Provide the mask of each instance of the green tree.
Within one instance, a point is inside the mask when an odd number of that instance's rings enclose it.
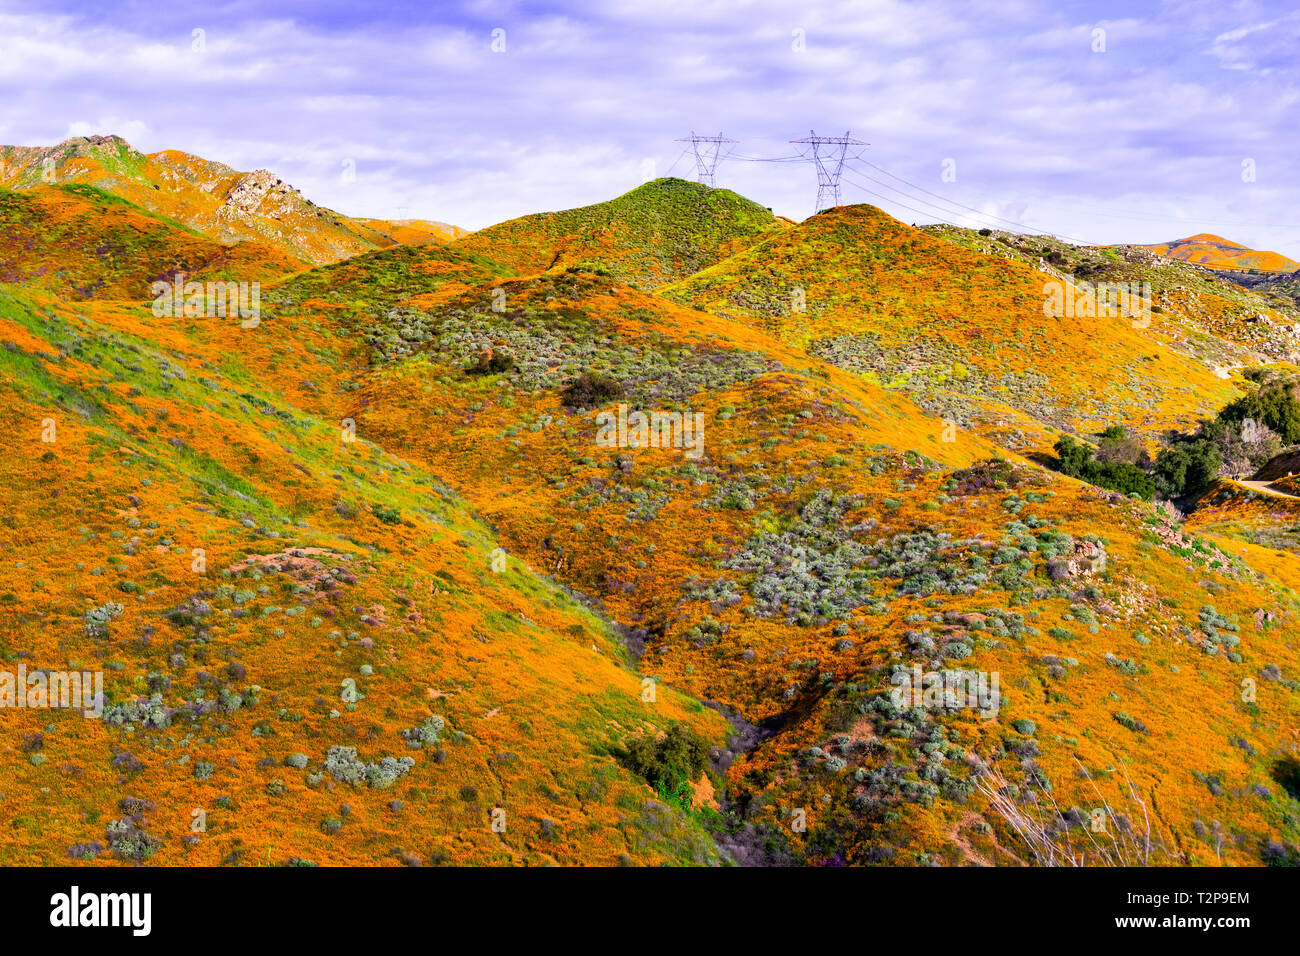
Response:
[[[1154,467],[1155,486],[1162,495],[1172,498],[1195,494],[1203,490],[1217,479],[1222,462],[1221,454],[1214,442],[1206,439],[1196,439],[1165,447],[1157,456]]]
[[[1086,474],[1091,464],[1092,454],[1091,448],[1077,441],[1068,435],[1062,435],[1054,447],[1059,460],[1059,470],[1068,476],[1086,479]]]
[[[626,745],[626,763],[633,771],[647,780],[663,798],[688,805],[693,781],[698,779],[707,764],[711,747],[707,741],[686,723],[674,723],[661,739],[651,735],[643,735],[629,740]]]

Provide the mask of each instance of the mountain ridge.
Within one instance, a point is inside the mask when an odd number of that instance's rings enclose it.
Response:
[[[225,164],[176,150],[143,154],[119,136],[72,137],[52,147],[0,146],[0,186],[24,190],[43,183],[82,182],[106,189],[150,211],[173,218],[227,245],[252,238],[307,263],[326,264],[371,250],[399,244],[403,241],[449,241],[465,231],[439,223],[394,225],[383,220],[350,218],[314,203],[269,170],[241,172]]]

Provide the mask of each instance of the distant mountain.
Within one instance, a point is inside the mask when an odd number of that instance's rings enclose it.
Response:
[[[1194,236],[1145,247],[1161,254],[1217,269],[1234,271],[1291,272],[1300,269],[1300,263],[1275,252],[1253,250],[1224,238],[1210,234],[1199,234]]]
[[[368,251],[409,242],[449,239],[464,231],[446,224],[350,218],[314,203],[270,171],[241,172],[223,164],[173,150],[144,155],[118,136],[75,137],[52,147],[0,146],[0,186],[22,190],[43,184],[86,183],[120,196],[147,210],[172,218],[224,244],[255,239],[309,264],[326,264]]]
[[[613,200],[563,211],[528,215],[475,232],[458,245],[508,265],[524,274],[537,274],[553,268],[584,267],[599,271],[648,291],[691,274],[744,249],[760,239],[788,228],[788,221],[774,217],[770,210],[729,190],[712,188],[674,178],[662,178],[645,184]]]
[[[445,222],[424,220],[388,220],[363,218],[351,220],[389,237],[394,241],[403,245],[415,245],[431,241],[448,242],[471,234],[471,231]]]

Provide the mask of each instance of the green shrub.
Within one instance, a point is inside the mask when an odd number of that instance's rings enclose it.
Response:
[[[377,519],[386,524],[395,525],[401,523],[401,514],[399,510],[395,508],[379,504],[372,504],[372,512]]]
[[[630,769],[648,781],[665,800],[688,806],[692,795],[692,784],[703,772],[708,760],[711,745],[686,723],[674,723],[661,739],[651,735],[644,735],[630,739],[626,744],[625,761]]]
[[[1201,438],[1166,447],[1158,453],[1154,466],[1154,481],[1160,493],[1167,497],[1178,497],[1197,493],[1217,479],[1222,460],[1219,450],[1213,442]]]
[[[1067,475],[1081,479],[1097,486],[1127,494],[1135,494],[1148,501],[1156,493],[1156,485],[1140,466],[1121,457],[1132,453],[1126,449],[1127,438],[1119,426],[1112,426],[1103,436],[1104,446],[1111,460],[1094,459],[1092,449],[1067,435],[1063,435],[1054,446],[1058,457],[1058,470]]]

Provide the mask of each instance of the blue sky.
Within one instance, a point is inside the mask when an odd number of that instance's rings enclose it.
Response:
[[[466,2],[365,4],[332,0],[296,3],[80,2],[0,0],[0,142],[35,146],[86,133],[119,133],[143,150],[182,149],[244,169],[271,168],[316,201],[349,214],[440,219],[475,228],[528,212],[582,205],[619,195],[653,174],[695,174],[677,139],[693,130],[733,136],[738,156],[790,156],[789,139],[848,131],[871,144],[843,178],[843,202],[872,202],[904,220],[1004,226],[1007,220],[1089,242],[1154,242],[1205,231],[1300,258],[1297,126],[1300,86],[1300,10],[1284,2],[1051,2],[1047,0],[846,0],[842,2],[717,2],[713,0],[583,3]],[[755,163],[733,159],[719,165],[717,181],[798,220],[813,211],[817,178],[805,163]]]

